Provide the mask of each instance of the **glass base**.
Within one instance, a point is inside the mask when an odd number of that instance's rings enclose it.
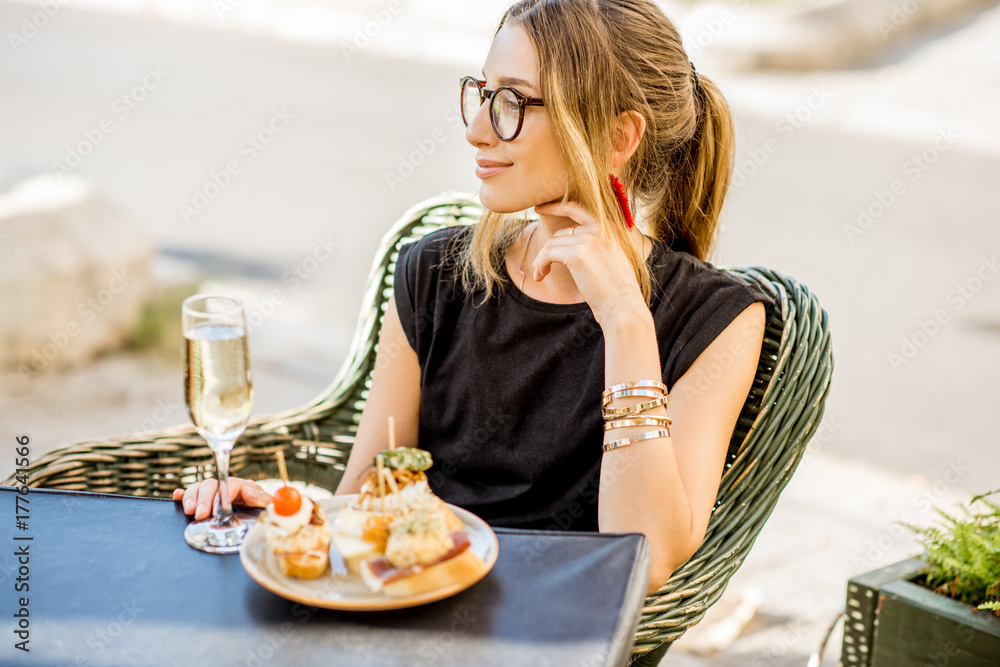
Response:
[[[238,552],[240,546],[247,532],[257,522],[257,517],[250,513],[238,511],[234,508],[231,522],[226,525],[217,525],[215,517],[191,523],[185,529],[184,536],[188,545],[198,550],[210,553],[229,554]]]

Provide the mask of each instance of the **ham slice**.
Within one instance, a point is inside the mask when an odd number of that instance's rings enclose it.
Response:
[[[424,568],[444,561],[454,557],[470,546],[470,542],[467,533],[463,531],[452,531],[450,534],[454,543],[453,548],[440,557],[430,562],[403,568],[396,568],[384,555],[367,560],[367,565],[370,569],[372,574],[380,580],[384,585],[400,578],[414,574]]]

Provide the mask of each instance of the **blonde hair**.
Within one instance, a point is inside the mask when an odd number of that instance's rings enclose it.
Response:
[[[569,179],[564,199],[574,198],[597,217],[603,242],[617,242],[631,262],[645,301],[650,302],[653,280],[641,251],[633,245],[608,175],[622,111],[635,110],[645,118],[646,128],[633,155],[620,168],[621,181],[649,236],[707,261],[713,250],[720,212],[733,173],[734,133],[730,108],[717,86],[702,74],[697,86],[677,28],[651,0],[521,0],[510,7],[499,22],[496,32],[509,23],[525,30],[535,50],[540,76],[540,91],[568,167]],[[527,223],[527,215],[502,214],[486,210],[468,241],[454,247],[462,284],[468,294],[482,288],[489,297],[504,283],[504,258]]]

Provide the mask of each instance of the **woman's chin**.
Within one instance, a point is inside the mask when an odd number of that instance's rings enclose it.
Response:
[[[496,192],[494,188],[484,183],[480,188],[479,199],[483,206],[491,212],[502,214],[518,213],[534,206],[536,202],[520,197],[514,197]]]
[[[490,191],[493,189],[484,184],[480,189],[479,198],[483,206],[490,211],[502,214],[513,213],[523,209],[513,208],[511,200],[507,197],[499,196],[495,193]]]

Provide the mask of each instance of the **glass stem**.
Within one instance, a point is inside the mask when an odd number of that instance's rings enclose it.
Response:
[[[228,525],[232,523],[233,514],[231,501],[228,486],[228,476],[230,456],[234,440],[214,443],[213,450],[219,484],[219,490],[217,502],[217,513],[215,521],[216,525]]]

